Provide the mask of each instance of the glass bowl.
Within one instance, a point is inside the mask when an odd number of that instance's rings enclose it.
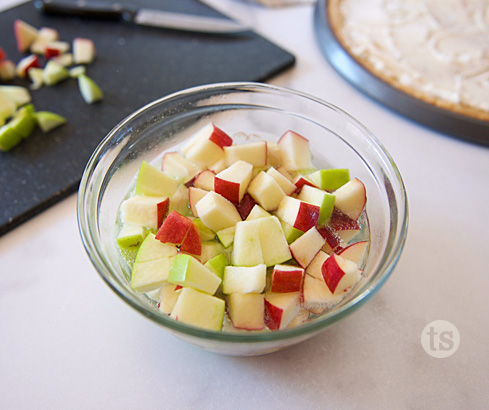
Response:
[[[356,310],[375,294],[390,275],[399,258],[406,238],[408,215],[406,192],[399,172],[393,160],[379,141],[363,125],[339,108],[312,96],[286,88],[258,83],[220,83],[196,87],[181,91],[152,102],[121,121],[102,141],[89,160],[81,180],[78,197],[78,219],[81,236],[87,252],[95,268],[103,279],[122,300],[150,320],[182,340],[204,349],[226,355],[247,356],[269,353],[298,343],[316,335]],[[370,229],[370,246],[361,280],[340,303],[313,320],[295,327],[277,331],[259,332],[218,332],[201,329],[174,320],[159,311],[148,297],[133,290],[130,285],[128,268],[122,261],[115,239],[118,208],[134,181],[142,160],[150,162],[161,156],[162,152],[176,147],[209,122],[213,122],[230,135],[257,135],[275,142],[289,128],[309,139],[315,166],[349,168],[351,174],[364,182],[367,192],[367,212]]]

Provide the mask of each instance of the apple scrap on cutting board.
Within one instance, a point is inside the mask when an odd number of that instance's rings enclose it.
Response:
[[[8,152],[0,152],[0,235],[4,234],[77,190],[82,173],[91,154],[107,133],[124,118],[147,103],[179,90],[202,84],[230,81],[263,81],[292,66],[296,60],[293,55],[253,32],[234,36],[223,36],[170,30],[73,17],[44,15],[35,8],[32,2],[28,2],[0,13],[0,45],[9,59],[17,63],[29,54],[18,50],[14,33],[14,22],[19,19],[37,28],[49,27],[58,31],[60,38],[69,43],[78,37],[92,39],[97,50],[95,60],[86,67],[86,74],[103,90],[103,99],[93,104],[87,104],[80,93],[77,81],[66,81],[32,90],[28,80],[16,78],[9,81],[2,81],[2,85],[16,85],[28,88],[36,110],[53,112],[66,119],[65,123],[46,134],[36,128],[28,138]],[[196,0],[133,0],[131,5],[220,17],[220,13]]]

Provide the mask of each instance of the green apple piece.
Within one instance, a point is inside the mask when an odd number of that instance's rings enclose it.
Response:
[[[40,88],[43,84],[44,83],[43,76],[43,69],[38,67],[31,67],[28,71],[28,76],[32,83],[30,87],[31,89],[36,90]]]
[[[339,188],[350,180],[349,171],[350,170],[338,168],[336,169],[322,169],[314,172],[308,175],[311,180],[322,189],[329,191],[333,191]]]
[[[220,242],[213,240],[209,241],[204,241],[201,244],[201,252],[200,259],[202,264],[204,264],[209,260],[218,255],[224,252],[224,248],[221,244]]]
[[[13,100],[9,97],[6,95],[2,93],[0,93],[0,120],[4,121],[6,120],[14,114],[17,108],[17,106]]]
[[[171,314],[172,311],[181,292],[181,289],[176,289],[177,285],[171,284],[166,282],[161,288],[159,294],[159,310],[164,313]]]
[[[168,278],[168,282],[186,287],[190,287],[212,295],[216,292],[221,282],[221,279],[215,275],[212,271],[203,265],[196,259],[190,255],[182,254],[178,254],[175,258],[170,269],[170,273]]]
[[[276,215],[268,218],[261,218],[257,220],[260,224],[260,241],[264,262],[266,266],[272,266],[286,261],[292,258],[288,244],[280,222]]]
[[[304,232],[281,220],[280,221],[281,225],[286,239],[289,244],[293,242],[297,239],[304,234]]]
[[[224,247],[224,248],[228,248],[233,244],[236,228],[236,226],[231,226],[233,227],[226,228],[217,232],[217,236],[219,240]]]
[[[223,294],[240,293],[261,293],[265,289],[266,283],[266,274],[267,270],[265,264],[259,264],[251,267],[237,266],[226,266],[224,270],[223,282]]]
[[[135,195],[123,201],[120,206],[120,218],[122,223],[129,223],[143,226],[149,229],[156,230],[158,229],[158,204],[167,200],[167,197],[156,197]]]
[[[170,198],[168,214],[173,210],[177,211],[177,212],[183,216],[187,216],[190,212],[189,203],[189,190],[184,184],[180,184],[174,194]]]
[[[249,267],[264,263],[264,261],[260,239],[260,227],[261,221],[265,219],[263,218],[253,220],[237,222],[236,226],[236,230],[234,238],[232,257],[232,264],[236,266],[245,266]]]
[[[200,218],[195,218],[197,219],[193,219],[193,222],[197,227],[199,231],[200,235],[202,241],[211,241],[215,239],[216,235],[216,233],[203,224],[203,223]],[[171,204],[171,199],[170,202]]]
[[[178,182],[144,160],[139,169],[135,191],[136,195],[161,196],[161,197],[165,196],[170,197],[175,193],[178,187]]]
[[[218,277],[222,279],[224,274],[224,271],[225,267],[229,265],[229,261],[227,256],[223,253],[218,254],[220,255],[215,256],[207,261],[204,266],[208,267],[211,271],[215,273]]]
[[[10,150],[21,142],[23,138],[20,134],[10,127],[8,123],[0,127],[0,150],[5,152]]]
[[[44,134],[66,123],[66,119],[62,116],[58,114],[52,112],[46,111],[40,111],[33,113],[39,127]]]
[[[147,292],[161,288],[167,281],[174,258],[173,256],[168,258],[164,258],[140,262],[136,262],[133,264],[131,278],[131,287],[138,292]]]
[[[16,104],[16,108],[31,102],[31,96],[27,88],[21,86],[7,85],[0,85],[0,93],[9,98]]]
[[[54,61],[49,60],[43,70],[43,83],[48,86],[54,85],[64,80],[69,78],[69,73],[67,69],[62,65]]]
[[[76,66],[69,69],[69,74],[71,78],[76,78],[80,76],[81,75],[86,73],[86,67],[82,65],[78,65],[80,66]]]
[[[28,104],[18,109],[11,120],[9,121],[8,126],[14,130],[24,138],[27,138],[32,133],[36,126],[36,120],[33,114],[34,109],[32,104]]]
[[[84,100],[87,104],[91,104],[102,100],[104,96],[103,92],[97,84],[90,78],[85,74],[81,74],[77,76],[78,84],[80,92]]]
[[[131,224],[124,224],[121,229],[116,239],[117,242],[120,247],[128,248],[129,247],[135,247],[141,245],[141,244],[145,238],[147,232],[145,228],[139,225]]]
[[[138,252],[136,256],[135,262],[141,262],[153,260],[173,257],[177,256],[177,248],[175,245],[167,243],[163,243],[156,239],[154,233],[149,233],[144,240],[139,248]]]
[[[223,323],[225,308],[225,301],[221,299],[191,288],[183,288],[174,306],[170,317],[178,321],[191,325],[209,330],[220,331]]]
[[[314,205],[319,206],[320,210],[318,224],[321,225],[328,223],[332,214],[334,208],[335,202],[335,196],[321,189],[316,188],[305,184],[302,188],[300,193],[297,198],[301,200]]]

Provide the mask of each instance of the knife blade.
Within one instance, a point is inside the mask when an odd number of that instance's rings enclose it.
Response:
[[[219,34],[239,34],[250,30],[249,28],[235,21],[223,18],[173,12],[161,10],[144,8],[136,9],[125,7],[120,3],[77,0],[78,1],[56,0],[39,0],[35,2],[35,7],[47,14],[69,15],[109,20],[119,20],[140,25],[187,31],[200,32]]]

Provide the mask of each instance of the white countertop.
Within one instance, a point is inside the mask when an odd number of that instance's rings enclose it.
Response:
[[[488,407],[489,343],[489,149],[444,136],[414,123],[384,108],[349,85],[326,61],[317,42],[313,26],[313,6],[307,5],[274,10],[236,0],[211,0],[215,6],[252,25],[257,32],[296,55],[297,65],[269,82],[312,94],[343,108],[362,122],[382,141],[395,160],[406,184],[410,208],[410,222],[407,243],[399,263],[384,287],[364,307],[334,327],[308,341],[278,353],[250,358],[226,357],[200,350],[171,336],[129,308],[100,279],[86,255],[78,233],[75,194],[0,238],[0,409],[6,409],[230,409],[482,409]],[[452,356],[443,359],[430,357],[421,346],[421,334],[426,325],[440,318],[451,322],[460,331],[460,346]],[[18,1],[2,1],[2,8]]]

